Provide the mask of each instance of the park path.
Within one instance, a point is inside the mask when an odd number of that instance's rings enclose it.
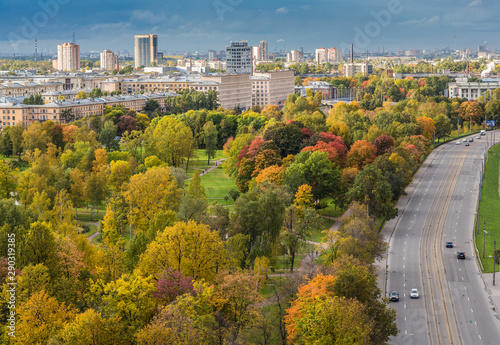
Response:
[[[201,170],[200,177],[205,175],[211,172],[221,166],[221,165],[226,159],[227,158],[223,158],[211,162],[215,163],[207,169],[205,169]],[[186,180],[190,180],[193,178],[190,178]]]

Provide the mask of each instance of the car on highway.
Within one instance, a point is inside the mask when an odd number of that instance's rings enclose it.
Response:
[[[476,139],[481,139],[481,136],[477,136]]]
[[[470,146],[470,143],[468,142],[464,145],[466,146]]]
[[[453,248],[454,246],[453,242],[449,241],[447,242],[446,243],[446,248]]]
[[[465,259],[465,253],[463,252],[457,252],[457,259]]]
[[[458,141],[457,140],[456,145],[460,145],[461,143],[462,142]]]
[[[470,137],[468,141],[470,142],[474,142],[474,140],[471,136],[471,139]]]
[[[410,293],[410,297],[413,299],[417,299],[419,298],[419,294],[418,289],[414,288],[415,289],[411,289]]]
[[[465,138],[464,137],[463,142],[467,142],[467,138]]]
[[[391,291],[389,295],[389,300],[395,302],[399,301],[399,295],[397,291]]]

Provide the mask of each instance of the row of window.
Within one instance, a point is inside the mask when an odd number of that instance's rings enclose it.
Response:
[[[3,116],[3,120],[6,120],[6,116]],[[7,120],[10,120],[10,116],[7,116]],[[12,119],[13,120],[15,121],[15,116],[13,116]]]

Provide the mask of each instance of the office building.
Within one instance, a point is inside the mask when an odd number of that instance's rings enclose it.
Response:
[[[456,78],[456,82],[450,82],[448,86],[448,94],[450,98],[464,98],[470,101],[472,100],[476,100],[480,97],[486,92],[492,93],[496,89],[500,88],[500,79],[483,79],[482,82],[469,82],[467,77],[462,77],[460,78]]]
[[[80,46],[72,43],[65,43],[58,46],[58,58],[57,63],[59,71],[80,71]]]
[[[157,62],[160,66],[161,65],[163,64],[163,60],[164,54],[163,52],[158,52],[157,55]]]
[[[269,58],[268,49],[268,45],[267,41],[263,40],[260,43],[260,53],[261,55],[260,60],[268,60]]]
[[[227,64],[226,68],[228,73],[233,74],[252,74],[252,51],[247,41],[242,41],[240,42],[231,42],[231,45],[226,47]]]
[[[100,66],[101,70],[112,70],[116,68],[116,60],[115,55],[112,51],[108,50],[104,50],[100,55]]]
[[[322,47],[323,48],[316,49],[315,55],[316,63],[319,65],[328,62],[328,50]]]
[[[135,68],[138,68],[142,66],[147,67],[151,66],[152,62],[158,63],[158,40],[157,35],[148,34],[146,35],[135,35]]]
[[[208,53],[208,60],[211,60],[209,61],[216,59],[217,57],[216,51],[212,50],[209,50]]]

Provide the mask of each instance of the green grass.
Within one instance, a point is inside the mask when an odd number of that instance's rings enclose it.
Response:
[[[91,219],[91,212],[78,212],[76,218],[77,221],[86,222],[98,222],[98,221],[103,219],[105,214],[105,212],[101,210],[99,213],[95,213],[93,219]]]
[[[81,226],[82,225],[87,225],[90,229],[90,231],[86,233],[83,234],[88,237],[92,235],[96,232],[97,232],[97,226],[95,224],[91,223],[84,222],[80,221],[77,221],[77,224]]]
[[[224,158],[222,150],[217,150],[215,157],[210,160],[210,164],[207,164],[207,156],[204,150],[199,149],[196,154],[196,158],[191,159],[189,163],[189,167],[187,172],[188,178],[191,178],[195,169],[198,169],[202,170],[207,169],[213,166],[214,166],[214,161]]]
[[[318,219],[319,223],[319,226],[311,232],[307,239],[308,240],[315,242],[321,243],[323,238],[326,235],[322,232],[330,228],[335,222],[335,220],[328,219],[324,218],[320,218]]]
[[[238,190],[238,189],[233,179],[228,176],[225,172],[221,166],[208,173],[202,176],[201,177],[201,183],[205,188],[205,193],[208,202],[216,201],[224,205],[230,205],[234,204],[233,200],[230,197],[227,201],[223,199],[228,193],[232,189]],[[186,187],[187,189],[190,181],[186,181]]]
[[[318,214],[325,216],[337,218],[341,217],[345,211],[345,209],[337,208],[336,207],[333,201],[333,199],[329,198],[324,200],[327,202],[327,207],[322,209],[317,210]]]
[[[493,272],[493,259],[489,256],[493,256],[493,241],[497,239],[497,250],[500,250],[500,212],[497,211],[500,209],[500,198],[498,194],[499,186],[500,143],[489,150],[488,158],[481,194],[481,199],[479,223],[480,231],[479,235],[474,230],[476,244],[482,264],[484,268],[484,272]],[[483,260],[483,226],[485,220],[487,233],[485,240],[485,257]]]

